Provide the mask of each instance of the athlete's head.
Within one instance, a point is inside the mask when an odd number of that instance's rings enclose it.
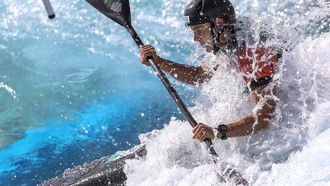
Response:
[[[185,10],[184,15],[188,17],[187,25],[191,28],[194,33],[194,40],[198,42],[205,48],[207,52],[217,52],[220,48],[224,48],[229,49],[233,48],[234,43],[233,39],[234,27],[233,27],[236,20],[235,11],[233,6],[229,0],[193,0],[187,7]]]

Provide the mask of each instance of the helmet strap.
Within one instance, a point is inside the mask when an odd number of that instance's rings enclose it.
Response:
[[[235,37],[236,32],[234,26],[226,26],[221,28],[215,25],[214,21],[212,24],[211,22],[211,29],[213,40],[213,53],[216,54],[217,54],[220,49],[227,50],[233,50],[237,48],[238,44],[236,36]],[[230,34],[225,38],[227,39],[226,46],[228,47],[224,48],[220,47],[219,42],[221,33],[226,29],[228,29],[228,27],[231,31],[227,34]]]
[[[215,22],[211,23],[211,30],[213,42],[213,51],[214,55],[216,55],[220,49],[219,45],[219,41],[220,37],[219,30],[217,27],[217,25],[216,27],[214,23]]]
[[[230,50],[235,50],[238,46],[238,44],[237,39],[235,35],[236,35],[235,28],[232,26],[229,27],[230,31],[230,33],[229,31],[227,38],[226,36],[227,42],[227,49]]]

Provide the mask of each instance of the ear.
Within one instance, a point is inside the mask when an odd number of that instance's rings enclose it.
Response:
[[[218,27],[224,24],[225,23],[224,19],[220,18],[216,18],[215,22],[215,26],[219,26]]]

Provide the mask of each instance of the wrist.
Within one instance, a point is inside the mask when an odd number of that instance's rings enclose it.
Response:
[[[158,56],[157,59],[157,63],[161,68],[165,68],[163,67],[166,66],[166,60]]]
[[[221,124],[216,128],[217,134],[216,132],[216,137],[222,140],[226,140],[228,137],[227,138],[228,127],[226,125],[222,124]]]

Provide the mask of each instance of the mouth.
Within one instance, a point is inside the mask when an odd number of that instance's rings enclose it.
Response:
[[[207,52],[209,52],[213,50],[213,42],[210,40],[206,41],[208,42],[200,42],[201,47],[205,49],[206,49]]]
[[[208,42],[206,43],[205,43],[203,47],[205,48],[209,47],[213,47],[212,43]]]

